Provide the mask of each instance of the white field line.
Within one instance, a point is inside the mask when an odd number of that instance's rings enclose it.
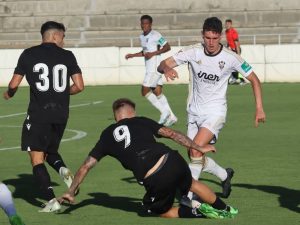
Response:
[[[75,135],[69,138],[63,139],[60,141],[63,142],[72,141],[80,139],[88,135],[87,134],[87,133],[83,131],[71,129],[64,129],[67,131],[75,133]],[[92,105],[99,104],[103,102],[104,101],[95,101],[95,102],[79,104],[75,105],[71,105],[70,108],[80,107]],[[2,118],[14,117],[17,116],[24,115],[27,113],[25,112],[21,113],[17,113],[6,115],[0,116],[0,120]],[[0,151],[18,149],[20,149],[20,146],[15,146],[17,147],[12,147],[0,148]],[[0,125],[0,127],[15,128],[20,128],[21,126],[6,125],[4,126]]]

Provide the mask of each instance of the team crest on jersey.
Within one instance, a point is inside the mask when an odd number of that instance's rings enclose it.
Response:
[[[225,62],[223,61],[219,61],[219,67],[221,71],[224,67],[225,65]]]

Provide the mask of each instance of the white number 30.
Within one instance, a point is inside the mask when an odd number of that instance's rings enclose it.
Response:
[[[114,137],[117,142],[121,142],[121,141],[125,140],[125,148],[126,148],[130,145],[131,141],[131,138],[129,130],[127,126],[126,125],[122,125],[122,126],[117,127],[114,131],[113,133]]]
[[[66,66],[62,64],[57,64],[59,65],[55,65],[52,69],[53,79],[53,89],[57,92],[62,92],[66,89],[67,83],[67,68]],[[36,72],[40,72],[39,77],[40,82],[36,82],[36,86],[39,91],[44,92],[48,91],[50,84],[49,77],[49,69],[47,65],[43,63],[38,63],[33,67],[33,71]]]

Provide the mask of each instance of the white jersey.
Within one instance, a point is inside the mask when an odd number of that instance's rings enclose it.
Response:
[[[230,50],[222,46],[219,52],[214,55],[209,55],[205,53],[203,44],[199,44],[187,47],[175,54],[173,57],[178,66],[184,63],[189,63],[190,77],[190,90],[188,100],[187,111],[192,114],[196,115],[204,111],[222,108],[224,109],[226,115],[227,106],[226,95],[228,84],[228,80],[232,72],[237,71],[246,77],[253,71],[250,65],[238,55]]]
[[[154,30],[151,30],[146,36],[143,34],[140,35],[140,40],[142,48],[144,53],[149,52],[153,52],[158,50],[158,48],[163,47],[167,42],[162,35],[158,32]],[[146,60],[145,58],[146,74],[146,75],[149,73],[153,73],[153,72],[157,73],[157,68],[161,61],[161,56],[159,55],[155,55],[157,56],[154,56],[150,59]]]

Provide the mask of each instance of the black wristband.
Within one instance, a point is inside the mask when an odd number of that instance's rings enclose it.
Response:
[[[17,88],[13,88],[15,89],[9,87],[7,91],[7,93],[9,97],[13,97],[15,95]]]

